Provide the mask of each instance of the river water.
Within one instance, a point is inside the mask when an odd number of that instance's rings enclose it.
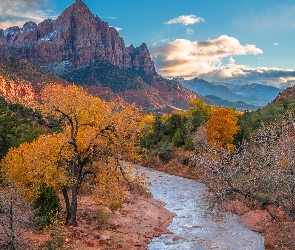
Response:
[[[264,239],[262,235],[251,231],[241,224],[237,216],[231,213],[220,215],[213,213],[208,213],[208,198],[209,194],[205,185],[195,181],[184,178],[171,175],[151,169],[138,166],[138,172],[144,172],[149,176],[151,184],[149,190],[155,199],[161,200],[167,204],[165,207],[170,211],[176,213],[172,223],[170,224],[169,229],[174,234],[166,234],[159,237],[154,237],[152,242],[148,245],[150,250],[158,250],[173,249],[182,250],[186,249],[195,250],[206,250],[210,249],[231,250],[260,250],[264,249]],[[173,236],[179,236],[180,240],[173,241]]]

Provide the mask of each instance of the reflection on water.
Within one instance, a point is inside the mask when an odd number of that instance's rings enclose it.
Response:
[[[206,250],[210,249],[231,250],[259,250],[264,249],[264,238],[260,234],[252,232],[240,223],[237,216],[232,214],[218,215],[206,211],[209,205],[207,188],[204,184],[191,180],[175,176],[138,166],[139,172],[144,172],[149,176],[151,184],[149,189],[155,199],[164,201],[168,210],[177,214],[174,218],[169,228],[174,234],[167,235],[163,235],[159,237],[155,237],[149,245],[149,250],[156,250],[173,249],[182,250],[186,249],[195,250]],[[177,241],[172,241],[175,235],[180,236],[181,239]]]

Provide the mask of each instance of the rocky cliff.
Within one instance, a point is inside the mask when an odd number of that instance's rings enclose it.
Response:
[[[11,58],[0,58],[0,96],[3,96],[6,100],[14,102],[33,101],[37,99],[41,91],[46,84],[53,83],[59,83],[64,85],[68,83],[67,82],[55,76],[45,72],[37,66],[32,64],[26,60],[22,59]]]
[[[77,0],[74,4],[69,7],[55,20],[48,19],[38,24],[31,22],[25,23],[23,27],[14,26],[5,30],[0,30],[0,56],[7,56],[20,57],[43,66],[50,66],[51,69],[55,66],[66,65],[70,65],[74,68],[85,63],[88,63],[94,60],[106,60],[123,69],[130,69],[139,70],[152,75],[156,74],[153,61],[151,59],[147,46],[143,44],[137,48],[133,46],[125,47],[124,41],[115,28],[109,26],[107,22],[102,21],[99,17],[93,15],[85,3],[81,0]]]

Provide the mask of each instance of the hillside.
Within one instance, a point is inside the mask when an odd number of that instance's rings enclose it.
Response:
[[[120,68],[107,61],[95,61],[84,67],[81,67],[61,75],[59,76],[69,82],[73,82],[81,86],[85,86],[92,94],[97,95],[107,100],[110,100],[119,97],[129,103],[134,102],[148,112],[155,111],[169,112],[173,109],[186,109],[188,101],[197,97],[198,96],[181,86],[178,82],[174,81],[168,80],[158,75],[153,76],[149,75],[142,71],[126,70]],[[103,90],[107,91],[104,95]]]
[[[37,99],[39,95],[45,84],[54,83],[67,84],[66,81],[54,75],[47,73],[41,69],[37,66],[31,63],[26,60],[19,58],[0,58],[0,96],[3,96],[6,100],[13,101],[31,101]]]
[[[0,57],[0,74],[4,79],[13,81],[26,84],[30,83],[34,85],[42,83],[53,83],[51,82],[60,83],[64,83],[65,81],[58,77],[54,75],[47,73],[38,66],[28,62],[27,60],[19,58],[15,58],[11,57],[6,58]]]

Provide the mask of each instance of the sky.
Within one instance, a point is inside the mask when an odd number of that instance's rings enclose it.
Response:
[[[116,28],[128,47],[131,44],[138,46],[143,43],[147,44],[158,73],[165,77],[184,77],[188,79],[196,77],[215,82],[231,82],[237,84],[253,83],[254,82],[281,87],[291,86],[295,85],[295,0],[289,0],[161,0],[83,0],[92,12],[110,25]],[[14,25],[22,26],[25,22],[30,20],[38,23],[47,18],[55,19],[67,7],[74,3],[74,0],[0,0],[0,28],[4,29]]]

